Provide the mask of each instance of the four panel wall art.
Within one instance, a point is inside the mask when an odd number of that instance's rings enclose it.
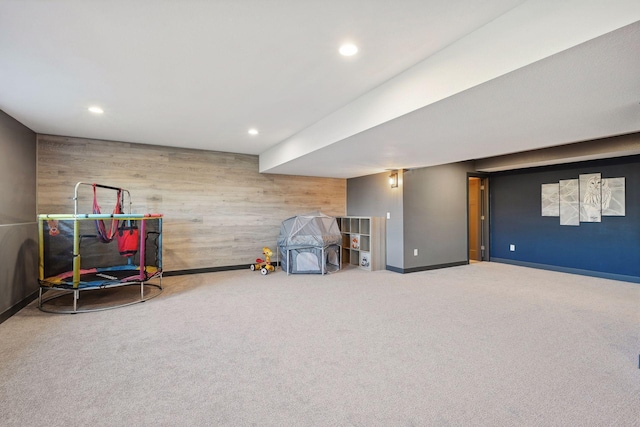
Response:
[[[581,222],[601,222],[603,216],[625,216],[625,178],[602,178],[600,173],[580,174],[577,179],[561,180],[557,183],[541,184],[541,216],[559,217],[560,225],[579,226]]]

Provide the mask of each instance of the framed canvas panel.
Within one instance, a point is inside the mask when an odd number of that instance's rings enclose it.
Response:
[[[580,210],[579,187],[579,179],[571,179],[569,180],[559,180],[559,209],[560,225],[573,226],[580,226]]]
[[[602,216],[625,216],[626,212],[625,211],[626,202],[625,197],[625,177],[619,177],[617,178],[607,178],[602,180]]]
[[[591,174],[583,174],[579,175],[580,212],[580,222],[601,222],[602,206],[602,181],[600,173],[595,173]]]
[[[551,217],[560,217],[559,190],[559,183],[554,183],[552,184],[541,184],[541,215]]]

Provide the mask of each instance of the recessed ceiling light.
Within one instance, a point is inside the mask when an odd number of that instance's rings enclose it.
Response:
[[[258,135],[258,133],[259,133],[257,129],[253,128],[252,128],[248,130],[248,134],[253,135]]]
[[[104,113],[103,109],[97,106],[92,106],[88,108],[89,111],[95,114],[102,114]]]
[[[344,56],[351,56],[355,55],[358,51],[358,47],[356,45],[349,43],[345,44],[343,44],[339,49],[340,54]]]

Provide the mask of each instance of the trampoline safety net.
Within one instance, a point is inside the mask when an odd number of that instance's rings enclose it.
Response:
[[[40,249],[40,284],[45,286],[86,288],[127,281],[144,281],[156,276],[162,272],[162,257],[161,242],[162,216],[147,217],[140,215],[133,219],[133,215],[121,214],[119,219],[103,220],[108,224],[112,221],[119,221],[119,225],[125,225],[139,233],[135,237],[138,243],[133,245],[135,250],[122,251],[129,256],[121,255],[116,237],[109,243],[100,242],[96,229],[96,220],[89,215],[77,221],[77,230],[74,234],[74,218],[62,219],[60,215],[53,216],[39,215]],[[74,259],[77,255],[79,263],[80,282],[74,287]],[[74,257],[74,243],[77,238],[79,252]],[[131,232],[123,229],[117,232],[124,234]]]

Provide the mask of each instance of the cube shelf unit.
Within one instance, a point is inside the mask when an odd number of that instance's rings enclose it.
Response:
[[[362,217],[349,216],[345,217],[337,217],[337,221],[342,235],[342,261],[343,265],[353,265],[369,271],[381,270],[386,269],[386,223],[384,218],[378,217]]]

